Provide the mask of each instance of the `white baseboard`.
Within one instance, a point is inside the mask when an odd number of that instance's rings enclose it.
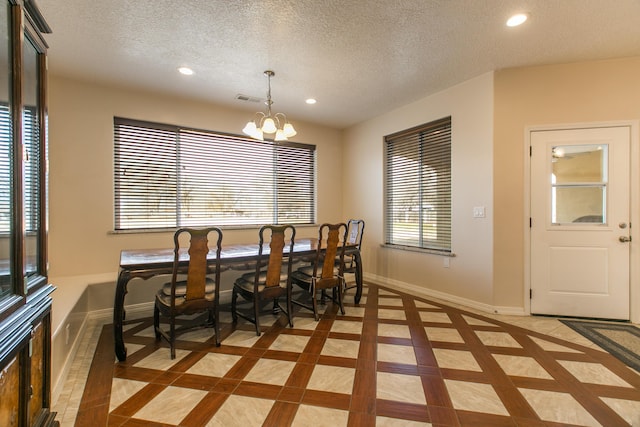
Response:
[[[67,354],[60,373],[55,380],[52,380],[52,401],[55,405],[63,389],[71,369],[75,357],[87,327],[88,317],[86,315],[81,324],[70,348]],[[63,328],[59,328],[52,336],[51,341],[55,343]]]
[[[366,273],[364,279],[378,285],[397,289],[416,296],[420,297],[436,299],[461,305],[487,313],[510,315],[525,316],[526,314],[523,307],[517,307],[495,306],[483,303],[438,291],[412,284],[384,277]]]

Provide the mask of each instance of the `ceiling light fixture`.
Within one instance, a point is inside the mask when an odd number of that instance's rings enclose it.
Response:
[[[194,72],[191,68],[182,66],[184,67],[179,67],[178,70],[181,74],[186,75],[193,75],[194,73]]]
[[[273,103],[271,99],[271,88],[270,79],[276,74],[272,71],[268,70],[264,72],[268,79],[268,84],[267,99],[265,102],[267,109],[267,113],[257,112],[254,120],[248,122],[242,130],[245,134],[255,139],[264,140],[264,134],[275,134],[274,141],[280,141],[287,140],[288,138],[296,135],[297,133],[293,126],[287,121],[286,116],[282,113],[278,113],[272,114],[271,107]]]
[[[528,15],[525,13],[520,13],[512,16],[507,20],[506,25],[510,27],[514,27],[518,26],[522,24],[528,19]]]
[[[310,98],[305,101],[305,102],[310,105],[316,104],[316,99],[312,98]]]

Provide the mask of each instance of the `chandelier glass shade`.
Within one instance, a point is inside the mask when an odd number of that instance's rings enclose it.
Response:
[[[254,119],[248,122],[242,130],[245,134],[255,139],[264,140],[264,134],[275,134],[273,138],[276,141],[282,141],[287,139],[296,135],[297,133],[292,124],[288,122],[286,116],[282,113],[272,113],[271,107],[273,103],[271,99],[271,88],[270,79],[276,74],[272,71],[268,70],[264,72],[268,79],[268,84],[267,99],[265,103],[267,106],[266,112],[257,112]]]

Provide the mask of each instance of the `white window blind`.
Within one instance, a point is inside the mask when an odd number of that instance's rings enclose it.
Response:
[[[12,158],[14,151],[12,147],[12,127],[9,106],[5,104],[0,104],[0,232],[6,233],[10,232],[12,214],[11,205],[12,197],[11,190],[12,164],[13,166]]]
[[[39,229],[39,172],[40,158],[39,129],[37,125],[37,116],[35,107],[25,107],[23,111],[23,134],[24,168],[23,172],[24,210],[25,232],[31,232]],[[9,232],[11,228],[12,212],[12,193],[10,195],[14,153],[11,117],[8,104],[0,104],[0,232]]]
[[[428,249],[445,253],[451,253],[451,118],[447,117],[436,121],[390,135],[385,137],[385,231],[387,244]]]
[[[115,230],[165,228],[212,225],[259,225],[269,223],[311,224],[315,222],[315,146],[290,142],[259,141],[233,135],[118,118],[114,118],[114,146]]]

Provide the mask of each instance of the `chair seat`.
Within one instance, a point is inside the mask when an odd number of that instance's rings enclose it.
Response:
[[[251,272],[252,273],[245,273],[235,281],[234,286],[238,287],[244,291],[252,293],[254,291],[255,273]],[[266,276],[266,271],[260,272],[258,283],[258,292],[262,292],[265,288]],[[280,287],[286,288],[287,282],[287,272],[282,272],[280,276]]]
[[[313,270],[314,270],[313,266],[307,266],[303,267],[299,267],[296,271],[292,273],[292,278],[295,279],[307,282],[310,282],[313,275]],[[338,275],[339,269],[335,266],[333,273],[334,275]],[[317,272],[318,276],[321,272],[320,268]]]
[[[158,301],[167,306],[171,306],[171,283],[165,283],[156,296]],[[178,306],[184,303],[186,294],[187,282],[185,281],[176,282],[176,296],[175,305]],[[205,299],[209,301],[215,301],[215,281],[207,277],[205,288]]]

